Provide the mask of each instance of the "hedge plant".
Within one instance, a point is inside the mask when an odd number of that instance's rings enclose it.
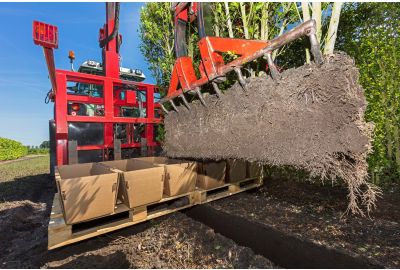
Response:
[[[16,159],[24,156],[27,155],[28,151],[27,147],[22,145],[22,143],[9,139],[0,137],[0,161]]]

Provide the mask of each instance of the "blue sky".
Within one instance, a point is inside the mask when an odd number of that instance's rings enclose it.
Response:
[[[32,35],[32,21],[37,20],[56,25],[59,30],[59,47],[55,52],[56,68],[69,69],[68,50],[74,50],[76,55],[75,68],[84,61],[90,59],[101,61],[101,51],[98,44],[98,32],[105,22],[105,3],[0,3],[0,24],[2,28],[0,38],[1,49],[0,58],[0,136],[17,140],[26,145],[38,145],[43,141],[48,139],[48,120],[52,118],[53,103],[45,104],[44,99],[45,95],[50,88],[50,84],[42,48],[33,44]],[[121,47],[122,65],[125,67],[142,69],[147,77],[146,82],[151,83],[155,82],[150,73],[146,62],[140,52],[138,47],[140,42],[138,35],[139,15],[143,3],[121,3],[120,20],[120,32],[123,37],[123,43]]]

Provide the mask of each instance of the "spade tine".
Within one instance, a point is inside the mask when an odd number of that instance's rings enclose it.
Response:
[[[246,90],[246,83],[241,71],[239,67],[235,67],[234,70],[236,73],[238,77],[239,82],[243,89]]]
[[[267,61],[271,76],[275,82],[277,80],[281,77],[280,76],[279,71],[277,69],[272,59],[272,54],[273,53],[269,52],[265,54]]]
[[[182,98],[180,99],[182,99],[185,106],[189,111],[190,109],[190,108],[189,104],[184,95],[185,94],[182,94],[178,96]]]
[[[162,103],[160,103],[161,107],[165,114],[168,114],[169,113],[167,109],[166,109]]]
[[[314,60],[317,65],[321,65],[323,62],[323,58],[322,54],[320,50],[320,46],[316,35],[314,32],[314,31],[309,33],[309,37],[311,46],[311,52],[314,58]]]
[[[214,90],[218,98],[221,97],[222,93],[218,87],[217,83],[213,81],[212,84]]]
[[[197,86],[194,90],[198,96],[200,100],[201,103],[205,106],[206,106],[206,104],[202,95],[200,91],[200,88],[198,87]]]
[[[179,111],[176,106],[173,100],[171,100],[173,99],[169,100],[171,105],[176,112],[180,112]]]

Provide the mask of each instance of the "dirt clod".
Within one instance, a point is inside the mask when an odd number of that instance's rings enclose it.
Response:
[[[164,150],[168,156],[183,158],[214,159],[240,159],[278,166],[290,166],[308,171],[311,177],[334,180],[342,179],[347,183],[349,191],[349,210],[355,213],[363,213],[360,205],[365,205],[367,210],[371,210],[375,202],[378,190],[366,181],[367,175],[366,155],[371,151],[371,133],[374,125],[364,122],[364,112],[367,105],[363,90],[358,82],[359,72],[350,56],[339,53],[326,58],[321,68],[313,64],[287,70],[282,73],[282,79],[277,83],[267,76],[247,79],[246,91],[237,83],[219,99],[213,95],[205,96],[206,108],[199,102],[193,102],[190,112],[181,106],[179,113],[171,112],[165,118],[166,137]]]

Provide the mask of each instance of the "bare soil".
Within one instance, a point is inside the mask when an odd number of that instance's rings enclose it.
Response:
[[[160,268],[270,268],[274,265],[262,256],[256,255],[248,248],[236,245],[233,241],[215,233],[212,229],[187,217],[179,212],[169,216],[153,221],[144,231],[134,234],[107,235],[111,240],[107,239],[107,246],[87,251],[60,259],[52,259],[43,266],[53,268],[100,268],[106,267],[117,268]],[[118,257],[118,262],[113,258]]]
[[[317,244],[341,250],[353,256],[362,256],[367,260],[376,265],[381,265],[391,268],[400,268],[400,190],[396,188],[384,191],[383,197],[377,201],[377,209],[371,213],[371,217],[363,217],[351,215],[344,215],[347,206],[346,189],[340,186],[320,185],[313,183],[301,183],[279,178],[272,178],[267,180],[265,185],[259,190],[248,193],[243,193],[221,200],[213,202],[210,205],[218,210],[243,217],[250,220],[263,223],[276,229],[305,240],[310,240]]]

